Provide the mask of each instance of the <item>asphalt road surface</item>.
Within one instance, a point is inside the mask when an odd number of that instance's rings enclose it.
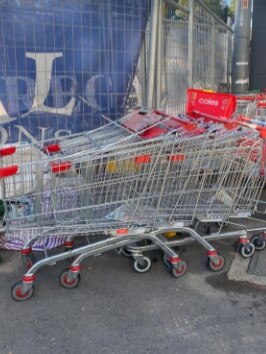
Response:
[[[0,290],[0,313],[1,317],[0,338],[0,354],[85,353],[112,353],[116,354],[125,353],[213,353],[253,353],[265,353],[266,335],[266,288],[239,282],[228,281],[226,274],[234,253],[232,245],[227,242],[217,243],[219,252],[226,256],[226,266],[224,270],[214,274],[206,268],[206,252],[195,245],[180,249],[180,255],[188,262],[188,272],[183,278],[176,279],[171,276],[162,262],[160,252],[151,253],[152,267],[147,273],[141,274],[134,272],[131,259],[110,252],[86,261],[83,265],[80,285],[75,289],[63,289],[59,283],[58,276],[67,265],[66,261],[43,269],[38,274],[33,298],[25,302],[15,302],[10,295],[10,287],[22,275],[24,267],[17,252],[0,251],[3,260],[0,266],[1,285]]]

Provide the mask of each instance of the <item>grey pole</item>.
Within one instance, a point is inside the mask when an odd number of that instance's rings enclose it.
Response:
[[[147,103],[146,98],[146,91],[147,77],[146,72],[147,74],[146,55],[146,34],[145,32],[141,51],[140,60],[140,72],[141,90],[141,105],[142,107],[146,106]]]
[[[251,0],[236,0],[236,10],[235,23],[234,34],[234,51],[233,55],[232,76],[232,91],[235,93],[243,93],[248,91],[249,85],[249,71],[250,49],[250,39],[251,17]]]
[[[152,109],[153,107],[154,88],[155,82],[155,73],[156,53],[157,31],[158,23],[159,1],[160,0],[154,0],[150,3],[152,4],[151,13],[150,39],[149,47],[148,68],[148,75],[147,96],[147,109]]]
[[[188,68],[189,74],[188,81],[189,87],[193,87],[194,80],[193,79],[193,67],[194,57],[193,53],[194,35],[194,0],[189,0],[189,11],[188,30]]]
[[[231,55],[232,51],[232,41],[233,37],[231,32],[228,29],[227,31],[227,46],[226,44],[227,50],[227,73],[226,71],[227,79],[227,88],[231,90],[231,82],[232,64],[232,59]],[[230,27],[231,27],[232,23],[231,24],[231,19],[232,18],[228,17],[227,22],[227,26]]]
[[[159,0],[158,22],[157,35],[157,48],[156,55],[157,59],[156,72],[156,108],[159,108],[161,105],[162,82],[162,58],[163,60],[162,51],[162,46],[163,26],[163,1]]]
[[[211,32],[210,51],[210,56],[211,54],[210,63],[210,69],[209,67],[210,73],[209,81],[211,84],[211,88],[213,89],[217,89],[217,87],[212,87],[214,86],[216,77],[215,76],[215,45],[216,45],[215,41],[216,29],[215,25],[215,21],[212,17],[211,19]]]

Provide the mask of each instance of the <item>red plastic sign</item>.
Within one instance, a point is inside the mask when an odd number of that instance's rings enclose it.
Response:
[[[203,90],[195,89],[187,89],[187,105],[186,110],[188,115],[196,118],[202,116],[211,116],[219,118],[229,119],[235,111],[236,107],[236,99],[234,95],[222,93],[208,92]]]

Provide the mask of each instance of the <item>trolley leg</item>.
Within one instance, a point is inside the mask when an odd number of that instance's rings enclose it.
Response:
[[[146,239],[148,239],[154,243],[157,247],[163,251],[164,255],[164,263],[168,269],[174,277],[180,277],[186,273],[187,267],[186,263],[163,241],[154,233],[146,234]],[[134,269],[138,272],[144,272],[150,268],[147,263],[148,258],[143,256],[142,252],[135,252],[131,254],[135,261],[134,264]],[[146,268],[145,266],[146,263]]]
[[[60,275],[60,281],[63,286],[68,288],[72,288],[76,286],[80,278],[79,274],[80,268],[80,263],[87,257],[100,254],[104,252],[125,246],[147,237],[143,235],[129,235],[125,236],[111,238],[81,247],[65,252],[44,258],[34,263],[28,271],[24,275],[21,280],[17,282],[12,286],[11,293],[12,297],[17,301],[23,301],[29,299],[33,295],[34,287],[34,282],[36,278],[36,274],[39,269],[50,264],[54,264],[59,261],[67,259],[71,256],[73,257],[78,256],[68,270]]]

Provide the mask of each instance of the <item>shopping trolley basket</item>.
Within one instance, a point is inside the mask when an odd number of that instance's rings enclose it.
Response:
[[[155,127],[159,128],[159,126],[169,120],[169,117],[158,111],[135,110],[116,121],[112,121],[107,117],[103,115],[103,117],[107,124],[93,130],[67,136],[61,137],[60,140],[53,143],[46,141],[44,150],[49,154],[53,154],[60,153],[66,156],[77,152],[79,155],[83,151],[90,154],[97,153],[101,150],[118,144],[121,146],[126,145],[130,142],[138,141],[142,139],[142,135],[147,131]]]
[[[60,145],[53,140],[49,140],[28,144],[8,146],[3,147],[3,151],[9,151],[9,156],[3,154],[0,163],[4,166],[10,164],[21,164],[36,160],[45,160],[44,152],[50,155],[62,154],[66,155],[75,153],[77,150],[80,157],[82,151],[86,154],[98,153],[103,147],[111,147],[118,143],[120,147],[127,142],[131,142],[149,138],[152,136],[166,132],[180,124],[177,118],[173,119],[158,111],[153,111],[149,112],[145,111],[137,110],[123,117],[116,122],[112,121],[106,117],[107,124],[102,127],[89,132],[74,134],[69,137],[60,138]],[[28,267],[35,261],[32,252],[32,246],[34,242],[34,249],[42,250],[45,252],[54,245],[64,244],[66,251],[74,246],[70,236],[64,240],[63,234],[61,239],[57,238],[55,242],[54,237],[48,237],[38,242],[27,232],[28,237],[26,242],[25,231],[20,231],[5,237],[6,244],[10,244],[18,249],[22,248],[21,252]],[[8,197],[17,196],[19,201],[21,195],[26,193],[26,188],[29,193],[29,187],[33,185],[26,182],[25,179],[20,181],[21,176],[16,176],[16,182],[9,190]],[[35,175],[26,177],[28,179],[35,178]],[[42,150],[43,145],[46,147]],[[10,153],[11,149],[13,154]]]
[[[260,93],[251,93],[236,95],[236,114],[242,116],[242,120],[247,122],[256,124],[264,126],[266,125],[266,95],[264,91]]]

